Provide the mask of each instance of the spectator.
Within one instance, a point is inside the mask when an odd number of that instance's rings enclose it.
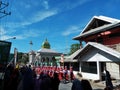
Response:
[[[105,66],[105,77],[106,87],[111,87],[109,88],[113,89],[113,85],[111,80],[111,76],[109,72],[106,68]]]
[[[30,67],[25,66],[27,67],[23,67],[22,73],[22,77],[20,82],[18,86],[18,89],[16,90],[33,90],[34,88],[34,83],[33,76],[33,72]]]
[[[82,75],[79,73],[78,72],[74,80],[73,81],[72,85],[71,90],[83,90],[82,87],[81,83]]]
[[[40,88],[42,90],[51,90],[52,89],[51,82],[51,77],[50,79],[49,75],[45,74],[44,73],[41,79]]]
[[[52,79],[52,90],[59,90],[59,86],[60,82],[58,75],[59,74],[55,72],[54,75],[54,77]]]
[[[92,88],[90,82],[88,80],[82,79],[81,81],[82,89],[85,90],[92,90]]]
[[[70,82],[72,82],[74,79],[74,75],[72,65],[70,68],[70,76],[69,74],[70,78]]]

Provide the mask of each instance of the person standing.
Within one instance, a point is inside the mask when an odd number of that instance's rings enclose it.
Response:
[[[66,65],[63,71],[64,81],[65,84],[68,79],[68,72],[67,67]]]
[[[110,73],[109,72],[106,68],[106,66],[104,70],[105,70],[105,79],[106,87],[111,87],[109,88],[113,89],[113,86]]]
[[[83,90],[82,87],[81,81],[82,77],[83,76],[79,73],[77,73],[75,79],[73,80],[71,90]]]
[[[70,81],[71,83],[74,79],[73,67],[71,65],[70,69],[69,78],[70,76]]]
[[[60,81],[59,78],[58,73],[54,72],[54,74],[52,80],[52,90],[59,90]]]
[[[82,90],[92,90],[92,87],[89,81],[85,79],[81,80],[81,82]]]

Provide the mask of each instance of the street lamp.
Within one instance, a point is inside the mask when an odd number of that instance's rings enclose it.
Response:
[[[7,40],[16,39],[16,37],[10,37],[12,38],[3,39],[6,41]]]

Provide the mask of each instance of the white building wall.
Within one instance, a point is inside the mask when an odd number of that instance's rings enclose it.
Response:
[[[36,52],[29,52],[29,62],[30,64],[34,62],[36,54],[34,53]]]
[[[116,79],[120,79],[120,70],[119,66],[120,68],[119,63],[106,63],[107,70],[110,72],[112,78]]]
[[[120,67],[118,63],[115,63],[115,61],[119,61],[120,60],[116,58],[111,55],[97,49],[95,49],[91,48],[91,50],[84,54],[83,57],[80,58],[81,62],[97,62],[97,74],[94,74],[85,72],[81,72],[81,68],[80,66],[80,71],[82,74],[84,78],[88,79],[97,80],[101,80],[101,76],[102,74],[101,69],[100,62],[104,62],[108,64],[106,65],[109,72],[110,72],[112,78],[113,77],[117,79],[120,79]]]
[[[97,74],[88,73],[82,72],[82,74],[83,78],[87,79],[96,80],[100,80],[99,75]]]
[[[80,72],[82,75],[84,80],[85,79],[88,79],[91,80],[89,79],[94,80],[100,80],[99,75],[98,74],[94,74],[90,73]],[[75,71],[73,72],[75,76],[78,72],[76,71]]]

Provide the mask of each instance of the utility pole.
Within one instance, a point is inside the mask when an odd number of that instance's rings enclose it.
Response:
[[[6,9],[9,5],[9,3],[5,3],[1,0],[0,1],[0,19],[8,15],[11,15],[11,12],[7,12]],[[2,38],[2,33],[1,28],[0,26],[0,32]],[[1,22],[0,21],[0,23],[1,23]]]
[[[0,0],[0,19],[8,15],[11,15],[11,12],[8,12],[4,9],[7,8],[9,5],[9,3],[5,3],[1,1],[3,0]]]

